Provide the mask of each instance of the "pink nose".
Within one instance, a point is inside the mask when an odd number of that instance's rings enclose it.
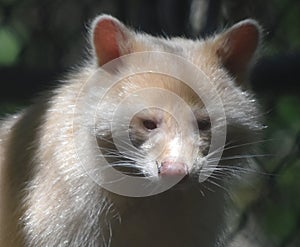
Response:
[[[186,176],[188,173],[188,169],[186,164],[182,162],[170,161],[165,161],[161,163],[161,168],[160,166],[159,173],[163,176]]]

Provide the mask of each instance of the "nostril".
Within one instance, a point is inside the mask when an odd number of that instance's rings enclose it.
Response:
[[[188,168],[186,164],[182,162],[172,161],[166,161],[162,162],[160,167],[158,168],[158,172],[163,176],[186,176],[188,173]]]

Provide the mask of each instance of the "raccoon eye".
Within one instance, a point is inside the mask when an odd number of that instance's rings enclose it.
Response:
[[[199,130],[204,131],[209,130],[211,126],[211,124],[210,119],[202,119],[197,121],[198,127]]]
[[[151,120],[144,120],[143,123],[143,125],[146,129],[151,130],[158,128],[157,127],[157,126],[156,122],[155,122]]]

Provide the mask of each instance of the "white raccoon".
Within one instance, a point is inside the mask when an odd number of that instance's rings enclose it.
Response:
[[[152,61],[123,60],[113,68],[105,67],[106,64],[124,55],[147,52],[170,53],[186,60],[202,71],[210,82],[199,81],[198,88],[204,95],[210,95],[212,85],[222,102],[226,118],[227,140],[228,148],[224,150],[223,157],[245,154],[244,144],[253,140],[261,128],[257,106],[251,95],[242,90],[242,85],[251,60],[259,45],[261,30],[254,20],[245,20],[214,36],[203,40],[190,40],[182,38],[164,39],[133,31],[111,16],[102,15],[94,20],[91,30],[92,57],[83,67],[70,74],[68,80],[27,109],[2,121],[0,132],[0,218],[0,246],[6,247],[109,246],[217,246],[224,229],[225,178],[230,167],[242,166],[245,161],[229,159],[212,168],[202,165],[210,162],[209,151],[212,133],[218,126],[218,118],[213,120],[201,98],[193,89],[179,79],[158,73],[134,73],[136,68],[142,68]],[[102,157],[124,174],[151,180],[153,184],[176,177],[184,178],[181,182],[165,192],[145,197],[132,197],[116,194],[97,184],[82,166],[82,162],[96,168]],[[117,128],[127,131],[132,149],[127,152],[119,152],[111,130],[112,123]],[[102,106],[98,108],[99,94],[103,92],[103,83],[111,83],[119,73],[131,74],[111,87],[104,97]],[[177,64],[169,61],[167,55],[156,64],[157,68],[171,68],[178,73],[187,73]],[[171,94],[159,93],[139,94],[144,88],[154,88],[166,91]],[[186,111],[171,98],[175,95],[184,101],[190,110]],[[96,73],[98,83],[83,86]],[[211,174],[205,181],[199,183],[199,176],[204,173]],[[123,104],[120,116],[114,119],[115,109]],[[137,105],[142,109],[128,118]],[[103,153],[103,157],[98,155],[97,150]],[[190,73],[189,78],[197,77]],[[74,121],[80,124],[74,127]],[[101,176],[105,179],[105,172]]]

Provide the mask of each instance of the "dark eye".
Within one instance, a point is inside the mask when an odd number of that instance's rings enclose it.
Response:
[[[211,124],[210,119],[202,119],[197,121],[198,127],[198,129],[202,131],[209,130],[211,126]]]
[[[157,128],[157,126],[156,122],[155,122],[151,120],[144,120],[143,123],[144,127],[149,130],[152,130]]]

